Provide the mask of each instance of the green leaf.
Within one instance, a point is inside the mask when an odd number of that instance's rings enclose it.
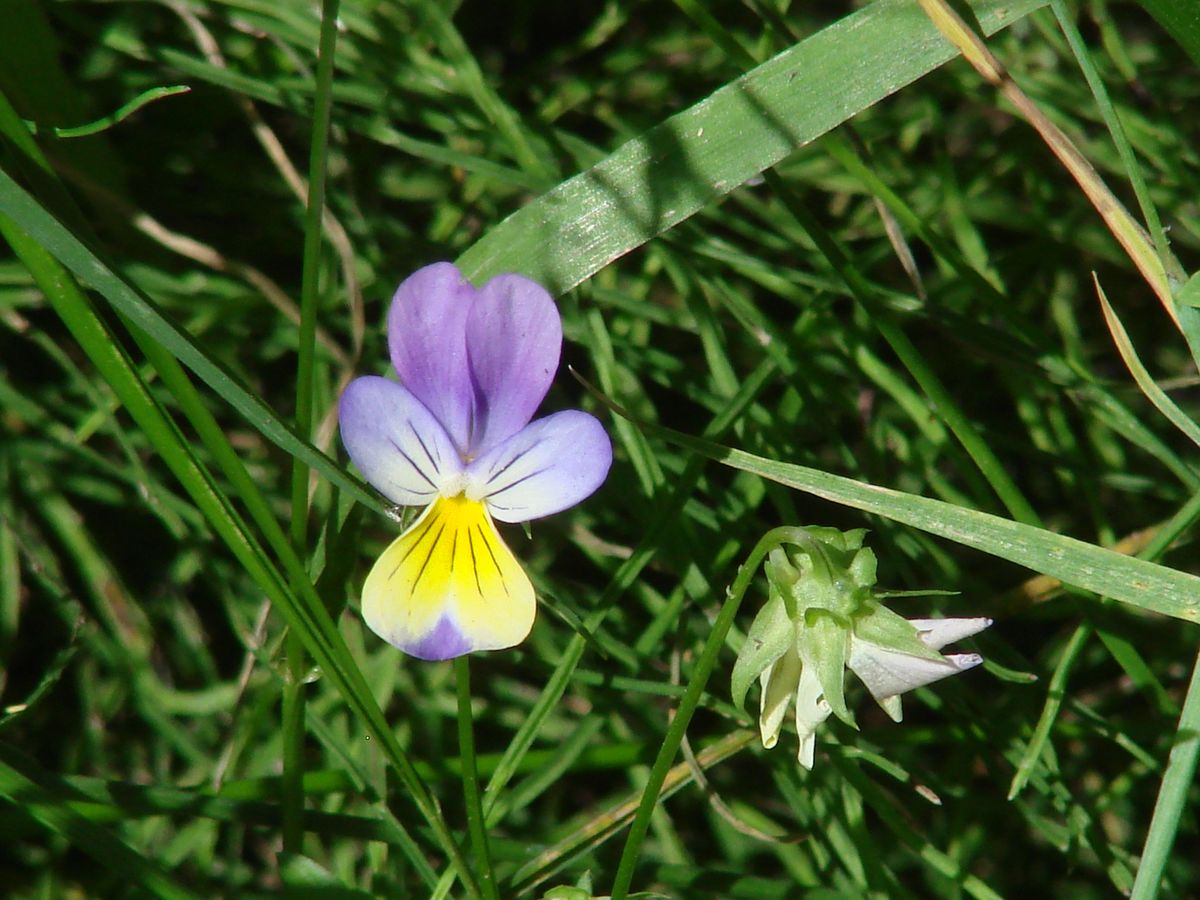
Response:
[[[458,265],[471,279],[482,280],[502,272],[521,272],[558,294],[584,281],[604,266],[704,208],[820,136],[956,56],[956,52],[912,0],[878,0],[785,51],[625,145],[591,169],[563,183],[503,221],[459,258]],[[1045,4],[1046,0],[983,0],[972,7],[985,33],[992,34]]]

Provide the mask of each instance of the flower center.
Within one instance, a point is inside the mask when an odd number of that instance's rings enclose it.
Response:
[[[457,498],[465,493],[467,486],[467,481],[464,471],[443,476],[439,481],[437,488],[441,496],[445,498]]]

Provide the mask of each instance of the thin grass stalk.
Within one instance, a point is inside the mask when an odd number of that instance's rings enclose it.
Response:
[[[1125,129],[1064,0],[1050,0],[1050,7],[1087,82],[1125,169],[1155,248],[1170,280],[1180,286],[1187,277],[1172,252],[1155,205],[1151,196],[1136,155],[1128,139]]]
[[[1198,654],[1176,733],[1175,739],[1162,780],[1131,895],[1131,900],[1154,900],[1165,878],[1165,872],[1194,779],[1200,754],[1200,656]]]
[[[792,527],[779,527],[771,530],[759,540],[738,572],[714,623],[675,715],[667,729],[662,745],[648,776],[639,807],[631,825],[620,860],[611,894],[612,900],[626,900],[643,843],[664,782],[719,655],[724,646],[726,636],[746,591],[768,553],[783,542],[795,540],[805,530]]]
[[[309,166],[309,185],[305,221],[296,388],[295,431],[303,438],[310,441],[312,432],[316,328],[327,151],[332,104],[332,82],[336,44],[339,0],[323,0]],[[300,853],[303,834],[305,707],[305,673],[308,663],[302,640],[289,632],[286,645],[289,676],[283,691],[283,839],[285,852]],[[309,467],[299,456],[292,459],[290,538],[295,551],[301,559],[306,557]]]
[[[487,900],[500,900],[489,852],[486,823],[482,807],[475,755],[474,726],[471,703],[470,670],[468,657],[462,656],[454,659],[454,669],[456,681],[458,736],[465,807],[471,848],[475,858],[480,887]]]

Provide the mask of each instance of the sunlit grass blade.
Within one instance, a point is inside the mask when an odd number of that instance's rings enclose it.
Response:
[[[1157,800],[1131,895],[1134,900],[1153,900],[1162,886],[1164,873],[1185,811],[1200,757],[1200,655],[1193,668],[1186,698],[1165,772],[1161,781]]]
[[[1144,219],[1146,227],[1167,273],[1168,279],[1177,285],[1182,283],[1186,276],[1172,253],[1156,207],[1148,189],[1141,165],[1129,142],[1125,129],[1083,40],[1063,0],[1051,0],[1051,9],[1073,52],[1099,108],[1114,144],[1120,156]]]
[[[1123,248],[1176,324],[1181,324],[1166,270],[1145,231],[1132,217],[1071,140],[1020,88],[983,42],[944,0],[918,0],[921,7],[944,35],[958,48],[981,76],[1006,97],[1038,132],[1047,145],[1076,181],[1093,204],[1114,237]]]
[[[1132,606],[1200,623],[1200,577],[1134,558],[1040,528],[936,500],[865,483],[808,467],[771,460],[643,421],[640,426],[649,433],[721,463],[846,506],[876,514],[1005,559],[1089,591],[1112,598]]]
[[[558,294],[580,283],[604,266],[690,216],[826,132],[952,58],[954,51],[909,0],[881,0],[831,25],[620,148],[597,166],[563,183],[496,226],[457,261],[461,269],[472,279],[482,279],[513,270],[530,276]],[[986,1],[972,7],[989,35],[1042,6],[1046,0],[1020,0],[1008,3]]]

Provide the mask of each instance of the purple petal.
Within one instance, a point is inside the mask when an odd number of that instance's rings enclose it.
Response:
[[[466,346],[474,390],[475,418],[468,454],[478,456],[515,434],[528,423],[547,392],[558,366],[562,340],[561,322],[556,306],[547,291],[534,281],[516,274],[505,274],[494,277],[481,288],[466,320]]]
[[[342,440],[351,459],[369,483],[387,498],[400,505],[427,505],[437,498],[441,489],[460,477],[463,468],[458,453],[446,432],[426,407],[401,385],[382,377],[365,376],[356,379],[347,386],[339,402],[339,421]]]
[[[603,483],[612,461],[611,443],[599,420],[586,413],[569,409],[535,421],[470,464],[466,471],[466,493],[468,498],[484,500],[493,517],[504,522],[522,522],[550,515],[577,504],[591,494]]]
[[[466,327],[468,313],[476,301],[476,291],[452,264],[443,262],[427,266],[410,275],[396,290],[388,316],[388,337],[391,360],[401,382],[438,420],[460,450],[465,452],[470,442],[473,399],[467,358]]]
[[[426,661],[442,661],[464,655],[473,649],[472,645],[463,635],[449,617],[443,616],[433,630],[411,645],[403,649],[410,655]]]

